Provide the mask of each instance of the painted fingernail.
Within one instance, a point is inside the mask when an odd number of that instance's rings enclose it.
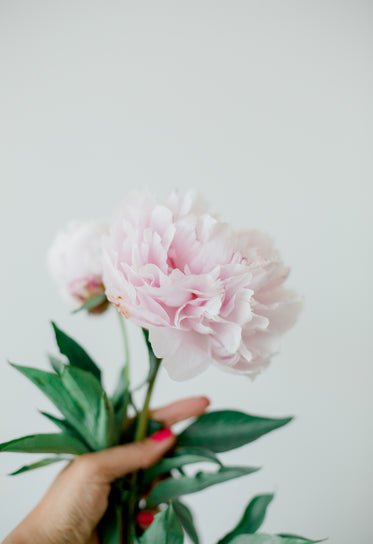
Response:
[[[138,513],[137,517],[137,521],[139,525],[147,527],[151,525],[154,520],[155,516],[152,512],[143,511]]]
[[[161,441],[165,440],[174,436],[172,431],[168,428],[164,428],[166,429],[162,429],[155,433],[151,436],[151,439],[157,442],[161,442]]]

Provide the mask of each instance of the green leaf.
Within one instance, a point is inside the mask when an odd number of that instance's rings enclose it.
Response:
[[[64,361],[61,360],[61,359],[50,354],[49,353],[48,357],[50,364],[53,370],[58,374],[61,372],[64,365]]]
[[[199,537],[194,524],[193,517],[192,513],[186,505],[182,503],[178,500],[174,500],[173,503],[175,513],[180,523],[192,542],[195,544],[199,544]]]
[[[231,542],[231,544],[285,544],[282,539],[276,536],[260,534],[255,534],[253,535],[241,535],[235,538]]]
[[[213,452],[203,448],[179,448],[174,451],[172,456],[163,458],[160,462],[146,470],[143,477],[143,485],[145,488],[149,485],[159,476],[163,474],[168,473],[173,469],[178,469],[186,465],[204,462],[211,462],[222,466],[222,465]]]
[[[70,459],[69,457],[55,456],[57,457],[46,458],[36,462],[29,465],[25,465],[20,468],[14,472],[9,475],[11,476],[17,475],[19,474],[39,468],[58,462],[65,461],[69,461]]]
[[[67,434],[69,434],[77,438],[87,445],[85,446],[87,446],[89,450],[90,448],[85,442],[84,438],[69,424],[67,420],[60,419],[46,412],[42,411],[40,411],[40,413],[52,422],[61,430]]]
[[[65,365],[61,374],[61,379],[64,386],[76,403],[80,403],[84,414],[84,425],[89,434],[88,435],[89,443],[96,449],[104,449],[113,445],[114,435],[114,415],[112,407],[98,379],[92,374],[81,369]]]
[[[129,391],[129,387],[128,372],[126,372],[126,364],[121,371],[118,379],[116,388],[111,399],[111,403],[113,407],[115,420],[116,434],[120,439],[123,429],[125,420],[127,414],[128,406],[131,400],[131,396]]]
[[[290,539],[294,544],[294,541],[298,542],[299,541],[304,543],[304,542],[313,544],[316,543],[323,542],[328,539],[316,540],[310,540],[304,537],[297,535],[285,533],[283,533],[276,535],[281,537],[283,537],[281,538]]]
[[[305,542],[311,544],[315,544],[323,541],[317,540],[317,541],[305,539],[302,537],[282,537],[277,535],[273,535],[261,534],[255,533],[257,534],[245,535],[241,535],[235,538],[231,542],[231,544],[304,544]]]
[[[104,393],[100,383],[92,374],[75,367],[64,365],[61,374],[57,375],[38,369],[16,365],[12,365],[34,383],[55,405],[65,417],[69,427],[73,428],[76,432],[92,450],[105,448],[107,443],[97,435],[97,423],[101,415],[101,397]],[[113,420],[113,415],[107,414],[108,421]],[[64,426],[60,419],[60,427]]]
[[[273,494],[265,494],[263,495],[259,495],[253,498],[247,507],[240,521],[236,527],[222,539],[220,540],[218,544],[229,544],[237,535],[255,533],[263,523],[267,508],[274,496]]]
[[[80,369],[66,365],[64,365],[61,374],[61,380],[64,387],[76,404],[80,405],[85,415],[86,423],[93,429],[97,420],[100,409],[101,396],[103,391],[99,381],[90,373]]]
[[[106,302],[107,302],[107,298],[105,294],[99,294],[94,296],[89,299],[81,306],[72,312],[74,314],[79,312],[83,310],[87,310],[87,312],[89,312],[101,306]]]
[[[118,444],[119,443],[120,433],[117,433],[115,425],[114,412],[110,402],[105,392],[101,394],[100,407],[96,423],[97,435],[97,440],[102,449],[108,448]]]
[[[69,453],[77,455],[85,453],[89,451],[83,443],[75,438],[64,433],[57,433],[53,434],[43,434],[31,435],[0,444],[0,451],[5,452],[39,453]]]
[[[240,447],[257,439],[263,435],[276,429],[290,422],[292,418],[282,418],[278,419],[259,417],[232,410],[223,410],[206,413],[201,416],[181,433],[178,439],[178,444],[184,446],[200,446],[205,447],[215,452],[225,452]]]
[[[93,447],[91,444],[90,436],[85,424],[85,417],[82,405],[75,399],[71,395],[62,382],[61,376],[35,368],[12,364],[12,366],[25,376],[44,393],[65,417],[69,424],[77,431],[78,435],[84,437],[85,441]]]
[[[61,353],[66,356],[72,366],[77,367],[93,374],[101,382],[101,372],[100,370],[92,359],[82,347],[72,338],[58,328],[56,324],[52,322],[52,324],[55,334],[57,344]]]
[[[157,484],[152,490],[147,500],[148,507],[152,507],[183,495],[194,493],[216,484],[220,483],[256,472],[259,468],[249,467],[222,467],[219,471],[214,473],[200,472],[193,477],[187,476],[182,476],[178,478],[170,478]]]
[[[156,515],[153,522],[139,540],[140,544],[183,544],[184,540],[183,530],[175,514],[172,504],[170,504],[167,509]]]

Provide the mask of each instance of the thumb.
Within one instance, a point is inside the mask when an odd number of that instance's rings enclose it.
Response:
[[[109,449],[80,456],[77,460],[89,465],[91,475],[92,472],[104,482],[109,483],[127,474],[138,470],[147,468],[158,462],[173,445],[177,439],[170,429],[162,429],[150,437],[144,440],[114,447]]]

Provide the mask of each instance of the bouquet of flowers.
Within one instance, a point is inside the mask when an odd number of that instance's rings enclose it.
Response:
[[[114,306],[117,310],[123,335],[126,357],[115,391],[111,395],[103,389],[100,368],[78,343],[53,323],[54,331],[60,355],[50,357],[50,372],[26,366],[13,365],[51,400],[63,417],[42,413],[60,429],[57,433],[26,436],[0,445],[0,451],[45,453],[49,456],[17,470],[16,474],[68,459],[75,456],[142,439],[161,429],[161,424],[150,417],[149,406],[158,371],[162,364],[174,380],[186,380],[204,372],[212,363],[225,371],[253,377],[267,366],[273,354],[277,352],[280,336],[294,323],[300,308],[299,297],[283,285],[289,273],[269,237],[256,230],[237,231],[208,211],[206,204],[192,192],[184,195],[174,192],[162,203],[149,194],[131,193],[117,209],[110,222],[74,222],[58,235],[49,253],[49,267],[63,294],[75,311],[84,310],[91,314],[99,314]],[[194,544],[200,542],[191,511],[180,498],[228,480],[250,475],[258,469],[254,467],[224,465],[217,454],[243,446],[288,423],[292,418],[268,418],[232,410],[208,411],[197,418],[178,435],[174,448],[156,465],[115,481],[112,487],[108,509],[99,527],[101,541],[105,544],[183,543],[185,532]],[[219,544],[298,544],[312,541],[302,537],[286,534],[272,536],[258,533],[273,494],[263,494],[252,499],[236,526],[220,539]],[[140,387],[144,392],[142,406],[136,406],[130,376],[130,362],[125,319],[129,319],[142,328],[149,355],[147,377]],[[152,509],[159,512],[147,530],[143,531],[135,522],[140,511]],[[212,468],[192,474],[187,466],[200,463],[209,464]]]

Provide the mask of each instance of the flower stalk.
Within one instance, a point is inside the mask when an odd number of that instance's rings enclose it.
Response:
[[[149,417],[149,409],[151,398],[158,373],[162,360],[160,359],[156,359],[156,367],[151,377],[148,382],[148,386],[147,391],[142,409],[138,417],[135,432],[134,441],[142,441],[147,435],[147,428]],[[135,514],[136,504],[139,498],[137,495],[138,471],[132,474],[130,495],[128,500],[127,521],[127,538],[126,542],[129,544],[133,544],[135,533]]]
[[[149,382],[147,391],[146,396],[144,402],[143,408],[139,416],[135,433],[135,441],[143,440],[146,436],[147,425],[149,418],[149,406],[155,383],[161,363],[161,359],[157,359],[157,366],[154,373]]]
[[[128,385],[130,378],[130,360],[129,345],[127,333],[126,324],[123,316],[121,313],[117,312],[120,329],[123,343],[124,351],[125,364],[124,369],[125,380]]]

